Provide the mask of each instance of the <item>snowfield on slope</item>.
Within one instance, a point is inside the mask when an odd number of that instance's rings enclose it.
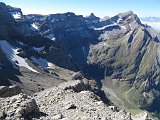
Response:
[[[29,66],[27,62],[26,63],[25,59],[17,55],[18,54],[17,50],[18,52],[18,49],[14,47],[9,43],[5,40],[1,40],[0,42],[0,46],[2,50],[5,54],[8,59],[12,64],[15,69],[18,69],[17,65],[18,66],[19,66],[27,68],[32,71],[38,73],[36,70]]]
[[[39,27],[34,23],[31,24],[32,28],[33,26],[33,30],[36,29],[34,30],[39,30]]]

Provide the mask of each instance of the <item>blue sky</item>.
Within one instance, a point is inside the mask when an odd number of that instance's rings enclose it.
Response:
[[[130,10],[131,10],[135,13],[140,17],[152,16],[159,17],[160,17],[160,0],[1,0],[1,2],[3,2],[9,5],[21,8],[24,14],[34,13],[45,14],[57,13],[72,12],[86,16],[93,12],[96,15],[100,17],[107,16],[113,16],[117,14],[117,13],[124,12]]]

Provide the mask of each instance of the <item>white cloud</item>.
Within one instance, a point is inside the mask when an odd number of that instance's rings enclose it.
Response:
[[[152,27],[156,30],[160,31],[160,22],[146,22],[141,20],[142,23],[145,24],[146,24]]]

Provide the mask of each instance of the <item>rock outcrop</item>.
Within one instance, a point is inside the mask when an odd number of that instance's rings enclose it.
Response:
[[[19,86],[18,85],[14,85],[12,86],[0,86],[0,97],[10,97],[14,95],[16,95],[22,92],[21,91],[21,90]]]

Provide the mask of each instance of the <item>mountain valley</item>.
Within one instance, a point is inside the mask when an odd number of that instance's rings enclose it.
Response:
[[[0,107],[3,108],[0,112],[0,119],[5,119],[9,120],[13,118],[15,119],[22,118],[28,120],[33,119],[54,120],[60,119],[67,120],[90,120],[94,119],[109,120],[148,120],[152,119],[158,120],[160,112],[160,34],[150,26],[142,23],[138,16],[131,11],[120,13],[113,17],[102,19],[91,13],[91,15],[86,17],[69,12],[62,14],[54,14],[46,15],[34,14],[24,15],[20,8],[16,8],[0,2],[0,78],[0,96],[7,92],[1,92],[5,87],[3,86],[19,86],[22,93],[15,96],[7,94],[7,98],[0,98]],[[17,107],[13,108],[14,107],[7,104],[12,102],[16,107],[20,98],[21,102],[27,106],[24,107],[21,103],[20,105],[22,109],[16,111]],[[141,111],[134,116],[134,111]],[[9,103],[2,104],[6,99]],[[32,111],[29,107],[33,107]]]

